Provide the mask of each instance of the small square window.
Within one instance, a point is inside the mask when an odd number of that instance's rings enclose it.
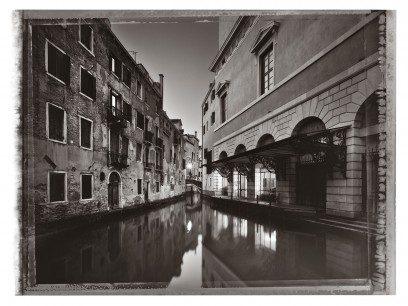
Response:
[[[80,27],[80,41],[83,46],[90,52],[93,54],[93,31],[90,25],[86,24],[81,24]]]
[[[66,199],[66,173],[58,172],[50,172],[49,175],[49,202],[56,202],[65,201]]]
[[[49,103],[48,106],[48,138],[54,140],[65,143],[66,139],[66,135],[65,122],[66,118],[65,114],[65,110],[59,107]]]
[[[81,199],[83,200],[88,199],[92,199],[93,197],[93,175],[91,174],[81,174]]]
[[[84,148],[91,149],[92,147],[92,125],[93,125],[92,121],[86,119],[81,117],[80,120],[80,146]]]
[[[80,92],[87,96],[88,97],[93,100],[95,100],[96,96],[96,78],[88,71],[82,67],[81,68],[81,85]]]
[[[160,184],[157,180],[156,183],[156,192],[160,192]]]

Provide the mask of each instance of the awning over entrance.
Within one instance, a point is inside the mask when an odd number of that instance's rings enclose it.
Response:
[[[261,164],[269,171],[276,174],[278,179],[285,179],[286,159],[292,156],[299,156],[298,162],[303,164],[323,163],[332,170],[335,166],[340,169],[344,177],[346,177],[346,132],[348,127],[326,130],[314,133],[298,135],[272,143],[229,157],[222,159],[203,165],[204,166],[217,170],[221,176],[229,178],[234,171],[246,175],[250,174],[253,170],[255,164]]]

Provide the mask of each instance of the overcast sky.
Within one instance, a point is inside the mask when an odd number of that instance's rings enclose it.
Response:
[[[146,23],[134,22],[118,23],[112,20],[112,29],[124,46],[129,50],[138,52],[135,59],[144,65],[153,79],[159,81],[159,73],[164,74],[164,103],[163,108],[171,119],[181,118],[185,132],[193,135],[196,130],[201,144],[201,104],[209,87],[209,83],[213,81],[214,74],[207,69],[218,51],[218,21],[213,19],[209,22],[196,22],[190,18],[188,19],[175,19],[170,22],[162,23]]]

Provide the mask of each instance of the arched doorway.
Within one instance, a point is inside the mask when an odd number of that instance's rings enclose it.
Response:
[[[267,169],[261,164],[255,164],[255,196],[259,196],[260,201],[270,201],[276,194],[276,174],[271,172]],[[275,142],[274,137],[270,134],[264,134],[259,139],[256,146],[257,148],[265,146]]]
[[[120,190],[121,182],[120,175],[116,172],[112,172],[109,177],[108,190],[108,201],[109,209],[115,209],[119,208],[120,202]]]
[[[299,205],[312,206],[322,210],[326,208],[326,196],[327,174],[327,170],[325,165],[323,162],[311,161],[312,159],[308,158],[309,153],[299,157],[296,168],[296,203]],[[299,122],[293,131],[292,136],[309,134],[323,131],[326,129],[322,120],[316,117],[308,117]]]
[[[247,179],[246,175],[238,173],[236,170],[233,173],[233,190],[234,196],[239,198],[242,197],[247,197]],[[246,148],[244,144],[239,144],[236,148],[234,154],[235,155],[242,154],[240,153],[246,152]]]

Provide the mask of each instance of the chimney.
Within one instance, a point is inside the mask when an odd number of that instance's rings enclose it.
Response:
[[[197,131],[195,131],[195,138],[197,138]]]
[[[164,87],[163,81],[164,77],[163,74],[159,74],[160,80],[160,89],[162,97],[163,97],[163,85]]]

